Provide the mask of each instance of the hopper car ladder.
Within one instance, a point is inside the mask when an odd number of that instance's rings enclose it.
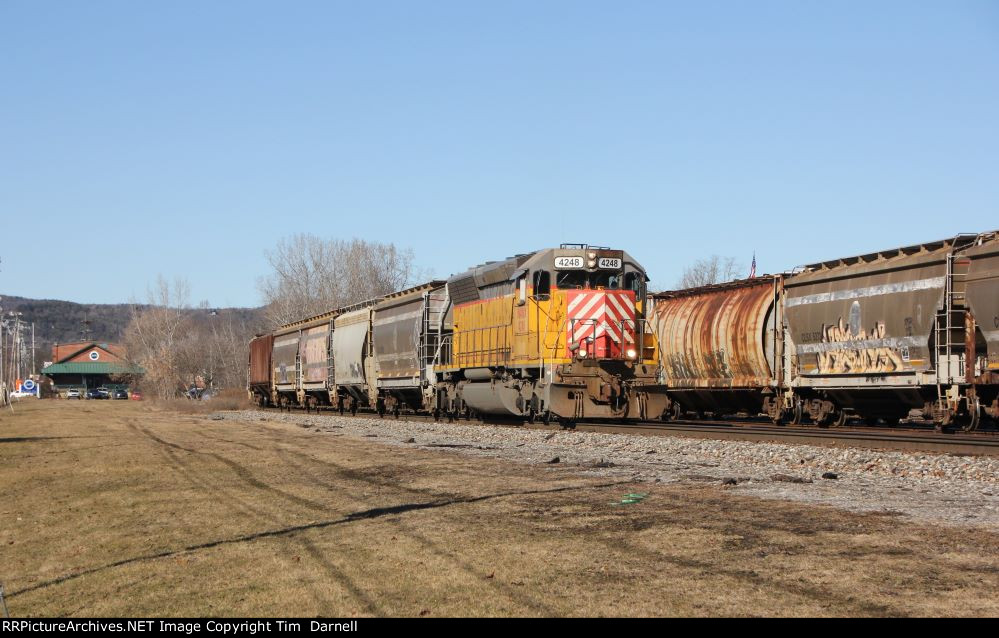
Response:
[[[959,254],[962,250],[976,244],[979,235],[958,235],[946,257],[943,308],[938,309],[934,330],[935,344],[935,377],[937,389],[937,407],[943,413],[948,412],[947,395],[943,386],[950,386],[963,379],[965,347],[966,284],[970,260]],[[955,340],[955,332],[962,336]]]
[[[440,364],[442,360],[442,353],[450,344],[449,338],[444,335],[444,319],[450,305],[449,289],[444,285],[444,297],[440,304],[435,309],[432,303],[431,292],[427,292],[424,297],[424,305],[422,327],[422,343],[420,344],[421,374],[424,380],[427,380],[426,373],[428,367]],[[447,356],[448,361],[451,356]]]

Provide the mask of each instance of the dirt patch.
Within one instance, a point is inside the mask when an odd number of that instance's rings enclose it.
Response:
[[[7,488],[0,512],[0,561],[12,616],[185,615],[615,615],[996,615],[999,611],[999,540],[984,532],[914,524],[892,515],[851,513],[832,508],[753,498],[715,484],[658,485],[604,477],[587,477],[565,464],[534,466],[432,450],[316,434],[293,425],[263,421],[211,420],[209,415],[171,413],[132,402],[39,402],[0,415],[0,479]]]

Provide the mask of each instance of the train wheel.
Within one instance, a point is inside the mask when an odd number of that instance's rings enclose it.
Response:
[[[559,418],[559,424],[562,430],[573,430],[576,428],[576,424],[571,420],[563,418]]]
[[[874,416],[867,416],[863,418],[865,425],[872,427],[878,425],[879,418]]]
[[[846,425],[848,420],[847,414],[845,410],[839,410],[835,415],[832,425],[835,427],[842,427]]]
[[[437,422],[440,420],[440,410],[439,408],[435,408],[432,412],[432,416],[434,421]]]
[[[401,410],[400,406],[399,408],[397,405],[393,412],[394,417],[397,421],[400,418]]]
[[[683,416],[683,411],[682,407],[678,402],[674,401],[671,405],[669,409],[669,420],[676,421],[680,420]]]
[[[962,415],[957,419],[957,423],[962,431],[969,432],[977,430],[981,422],[982,409],[977,398],[973,401],[969,400],[969,410],[967,415]]]
[[[803,410],[802,405],[800,401],[795,401],[791,410],[790,421],[791,425],[801,425],[803,421]]]
[[[536,413],[535,411],[532,407],[528,412],[526,421],[530,424],[534,424],[536,420]]]

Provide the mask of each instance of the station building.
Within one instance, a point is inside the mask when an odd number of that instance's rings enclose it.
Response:
[[[52,363],[42,368],[41,373],[50,379],[54,391],[61,394],[72,388],[85,389],[101,387],[118,388],[131,386],[145,373],[144,369],[127,361],[124,348],[118,344],[94,341],[74,342],[76,343],[56,344],[52,350]]]

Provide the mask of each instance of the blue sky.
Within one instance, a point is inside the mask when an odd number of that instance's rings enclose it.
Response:
[[[256,279],[268,272],[264,252],[293,232],[388,241],[414,250],[419,265],[442,277],[483,261],[563,242],[586,242],[624,248],[645,264],[656,288],[671,288],[687,264],[708,253],[736,257],[747,266],[755,249],[760,272],[999,226],[999,2],[857,1],[651,2],[520,1],[276,2],[59,2],[3,0],[0,4],[0,243],[0,293],[88,302],[140,300],[158,274],[189,279],[194,303],[257,305]]]

